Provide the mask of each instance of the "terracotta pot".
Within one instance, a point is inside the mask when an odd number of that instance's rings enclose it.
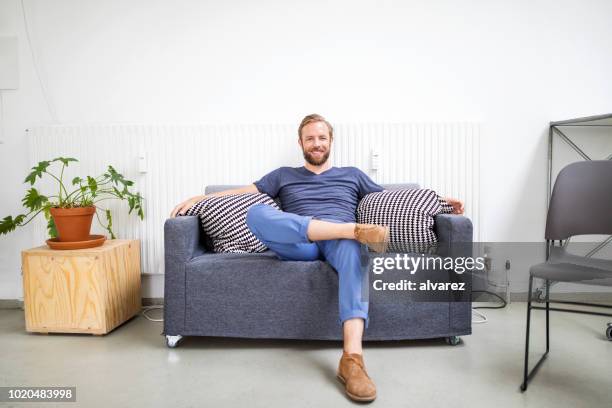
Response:
[[[58,240],[61,242],[67,242],[84,241],[89,239],[92,220],[94,214],[96,210],[96,206],[91,206],[87,207],[63,208],[49,208],[54,221],[58,235]]]

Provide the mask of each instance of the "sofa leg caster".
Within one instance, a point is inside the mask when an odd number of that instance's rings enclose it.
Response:
[[[453,346],[455,346],[461,343],[461,338],[458,336],[448,336],[450,337],[445,337],[445,342],[450,345]]]
[[[166,335],[166,343],[169,348],[175,348],[183,337],[182,335],[173,335],[175,336],[170,335]]]

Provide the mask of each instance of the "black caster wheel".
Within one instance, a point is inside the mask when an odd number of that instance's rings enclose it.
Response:
[[[612,323],[609,323],[607,328],[606,331],[606,336],[609,341],[612,341]]]
[[[445,337],[445,342],[450,345],[453,346],[455,346],[461,343],[461,341],[460,337],[456,336],[448,336],[450,337]]]

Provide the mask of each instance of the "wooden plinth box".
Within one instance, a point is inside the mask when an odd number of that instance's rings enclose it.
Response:
[[[50,332],[106,334],[141,311],[140,242],[136,240],[115,240],[106,240],[102,246],[88,249],[70,250],[52,250],[47,245],[22,251],[22,264],[26,331],[31,332]]]

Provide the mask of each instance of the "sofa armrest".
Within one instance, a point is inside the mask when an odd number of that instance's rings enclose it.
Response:
[[[472,252],[473,230],[473,226],[470,219],[461,215],[447,214],[438,214],[434,220],[434,229],[438,239],[438,254],[442,256],[471,256]]]
[[[434,220],[434,226],[435,232],[438,238],[438,250],[437,254],[441,256],[449,256],[454,258],[461,257],[471,257],[473,252],[473,225],[470,219],[464,216],[452,214],[438,214]],[[471,273],[460,274],[449,271],[449,282],[460,282],[465,283],[468,289],[463,292],[454,292],[451,307],[451,314],[457,314],[468,313],[467,319],[471,319],[469,308],[463,307],[465,302],[471,301],[471,291],[472,284]],[[451,323],[455,320],[451,318]]]
[[[195,216],[181,216],[167,219],[164,225],[164,257],[165,265],[164,288],[164,334],[169,335],[183,334],[185,315],[185,283],[186,279],[185,272],[186,262],[206,252],[201,242],[200,236],[199,217]]]
[[[185,262],[206,252],[202,242],[199,221],[199,217],[195,216],[181,216],[173,218],[168,218],[165,223],[164,228],[164,240],[165,258],[166,262],[171,261]]]
[[[471,243],[473,240],[473,226],[471,220],[465,216],[449,214],[438,214],[434,220],[434,229],[440,243]]]

